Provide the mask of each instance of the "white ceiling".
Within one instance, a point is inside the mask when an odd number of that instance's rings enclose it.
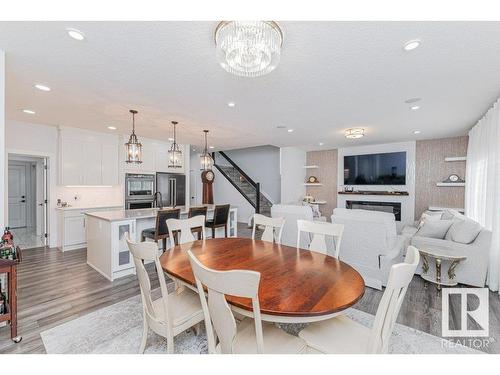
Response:
[[[223,70],[216,61],[213,33],[218,22],[0,22],[0,48],[7,52],[7,119],[46,124],[86,128],[109,132],[107,125],[117,126],[117,133],[129,133],[131,124],[128,108],[138,109],[137,132],[140,136],[167,140],[171,135],[170,120],[179,120],[178,142],[201,145],[203,128],[210,129],[210,143],[220,150],[267,144],[279,146],[301,146],[307,149],[322,149],[351,145],[464,135],[500,94],[500,22],[279,22],[284,34],[281,63],[275,71],[260,78],[244,78],[231,75]],[[346,140],[342,134],[345,129],[358,126],[366,128],[366,136],[359,140]],[[83,43],[67,37],[65,27],[81,29],[88,37]],[[407,53],[401,48],[405,42],[417,38],[422,40],[421,47]],[[421,96],[421,110],[411,111],[403,100]],[[48,84],[52,92],[42,92],[33,88],[34,83]],[[21,113],[24,108],[36,110],[35,116]],[[293,133],[277,128],[280,124],[295,129]],[[235,108],[227,107],[229,100],[237,103]],[[417,129],[422,133],[417,136],[412,133]]]

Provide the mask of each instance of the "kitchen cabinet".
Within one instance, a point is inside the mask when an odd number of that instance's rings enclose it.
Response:
[[[143,163],[139,164],[129,164],[125,162],[126,158],[125,149],[121,153],[123,161],[122,161],[124,170],[129,173],[153,173],[158,172],[181,173],[185,173],[186,160],[189,160],[189,145],[179,145],[184,155],[184,160],[182,168],[169,168],[169,156],[168,151],[170,148],[171,144],[167,142],[152,141],[145,139],[140,139],[143,145],[142,152],[143,157],[142,159]]]
[[[118,137],[113,135],[85,131],[77,129],[62,129],[59,134],[59,183],[62,185],[93,186],[112,185],[119,185],[119,169],[120,165],[118,159]]]

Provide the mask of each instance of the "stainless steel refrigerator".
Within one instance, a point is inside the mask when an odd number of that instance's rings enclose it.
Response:
[[[185,199],[186,179],[185,175],[169,173],[158,172],[156,175],[156,191],[161,192],[162,202],[162,206],[164,207],[185,206]]]

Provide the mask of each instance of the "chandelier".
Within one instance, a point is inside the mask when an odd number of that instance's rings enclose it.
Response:
[[[203,130],[205,139],[205,144],[203,152],[200,156],[200,160],[201,170],[211,170],[214,163],[214,161],[210,154],[209,155],[207,144],[207,135],[209,131],[207,130]]]
[[[248,77],[257,77],[269,73],[277,67],[280,59],[280,52],[283,40],[283,35],[281,30],[277,23],[272,21],[222,21],[217,27],[215,31],[215,39],[217,51],[217,57],[221,66],[228,72],[239,76]]]
[[[129,163],[139,164],[142,163],[142,144],[138,140],[135,134],[135,116],[138,112],[135,110],[129,110],[130,113],[132,113],[133,120],[133,124],[132,133],[129,138],[129,142],[125,143],[127,158],[126,162]]]
[[[360,138],[364,136],[364,129],[362,128],[350,128],[352,129],[347,129],[345,132],[345,137],[349,139],[356,139]]]
[[[182,152],[179,147],[179,146],[176,141],[176,125],[179,123],[176,121],[172,121],[173,127],[173,142],[168,152],[169,156],[169,167],[177,168],[181,168],[182,166]]]

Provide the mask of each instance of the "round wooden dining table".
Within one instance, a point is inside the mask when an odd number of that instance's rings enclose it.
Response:
[[[163,269],[173,279],[190,288],[197,291],[194,277],[187,254],[188,249],[208,268],[221,271],[241,269],[260,272],[259,300],[262,320],[271,322],[292,323],[306,323],[329,319],[355,304],[363,296],[365,287],[364,280],[357,271],[345,263],[333,257],[316,252],[248,238],[217,238],[191,242],[173,247],[161,255],[160,262]],[[233,311],[252,318],[252,305],[250,299],[233,296],[225,296]]]

